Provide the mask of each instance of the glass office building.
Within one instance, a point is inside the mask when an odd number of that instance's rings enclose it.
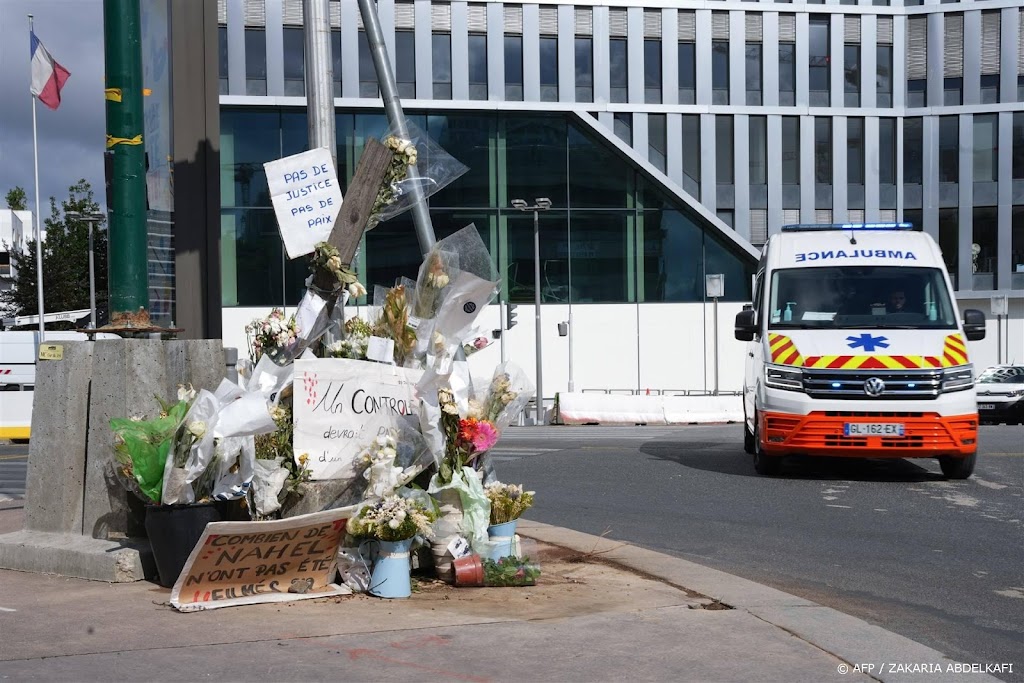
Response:
[[[541,215],[542,296],[546,303],[659,305],[673,303],[705,306],[704,274],[726,273],[726,302],[746,301],[759,246],[785,223],[909,220],[933,235],[940,244],[963,305],[1003,293],[1019,311],[1024,302],[1024,13],[1016,0],[948,3],[894,0],[775,2],[664,0],[646,3],[547,2],[534,4],[379,0],[377,5],[404,106],[412,119],[471,171],[429,202],[438,237],[474,222],[503,275],[503,300],[533,302],[532,216],[510,209],[511,199],[551,198],[553,209]],[[226,309],[294,304],[301,294],[305,265],[285,260],[270,205],[261,163],[306,149],[302,0],[219,0],[220,46],[223,302]],[[364,139],[387,129],[356,0],[330,1],[339,174],[350,179]],[[410,217],[384,223],[367,235],[358,266],[368,284],[389,284],[398,275],[412,276],[419,259]]]

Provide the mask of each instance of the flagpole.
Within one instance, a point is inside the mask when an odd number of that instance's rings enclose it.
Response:
[[[30,93],[32,104],[33,140],[34,161],[36,225],[36,255],[37,277],[37,293],[39,324],[39,343],[42,344],[45,340],[43,281],[42,269],[43,265],[42,252],[43,247],[41,233],[41,211],[39,181],[39,170],[36,109],[36,96]],[[29,13],[30,35],[34,30],[33,15]]]

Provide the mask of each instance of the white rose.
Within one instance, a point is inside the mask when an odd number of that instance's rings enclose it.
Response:
[[[202,439],[207,431],[207,424],[203,421],[198,420],[190,423],[187,428],[187,431],[193,435],[197,439]]]
[[[401,524],[398,519],[393,519],[388,522],[388,525],[391,529],[396,530],[399,528]]]
[[[367,291],[363,285],[357,281],[352,283],[348,285],[348,291],[351,297],[356,298],[367,295]]]
[[[194,400],[197,394],[191,384],[187,385],[179,385],[177,395],[179,401],[190,401]]]

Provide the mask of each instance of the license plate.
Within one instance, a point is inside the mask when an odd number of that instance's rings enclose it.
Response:
[[[994,410],[995,408],[995,404],[980,404],[979,403],[978,408],[982,410]]]
[[[845,423],[844,428],[844,436],[904,436],[904,424],[900,423]]]

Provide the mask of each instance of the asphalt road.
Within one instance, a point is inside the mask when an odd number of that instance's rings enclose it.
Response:
[[[738,424],[677,427],[528,427],[508,429],[494,453],[496,470],[502,481],[523,483],[537,493],[531,519],[634,543],[766,584],[858,617],[970,663],[1013,663],[1014,673],[1005,680],[1024,681],[1024,484],[1024,429],[1005,426],[982,427],[979,461],[972,479],[945,482],[935,461],[819,459],[787,462],[783,478],[758,477],[742,447],[742,428]]]
[[[0,442],[0,505],[9,504],[24,497],[27,464],[28,444],[13,444]]]

